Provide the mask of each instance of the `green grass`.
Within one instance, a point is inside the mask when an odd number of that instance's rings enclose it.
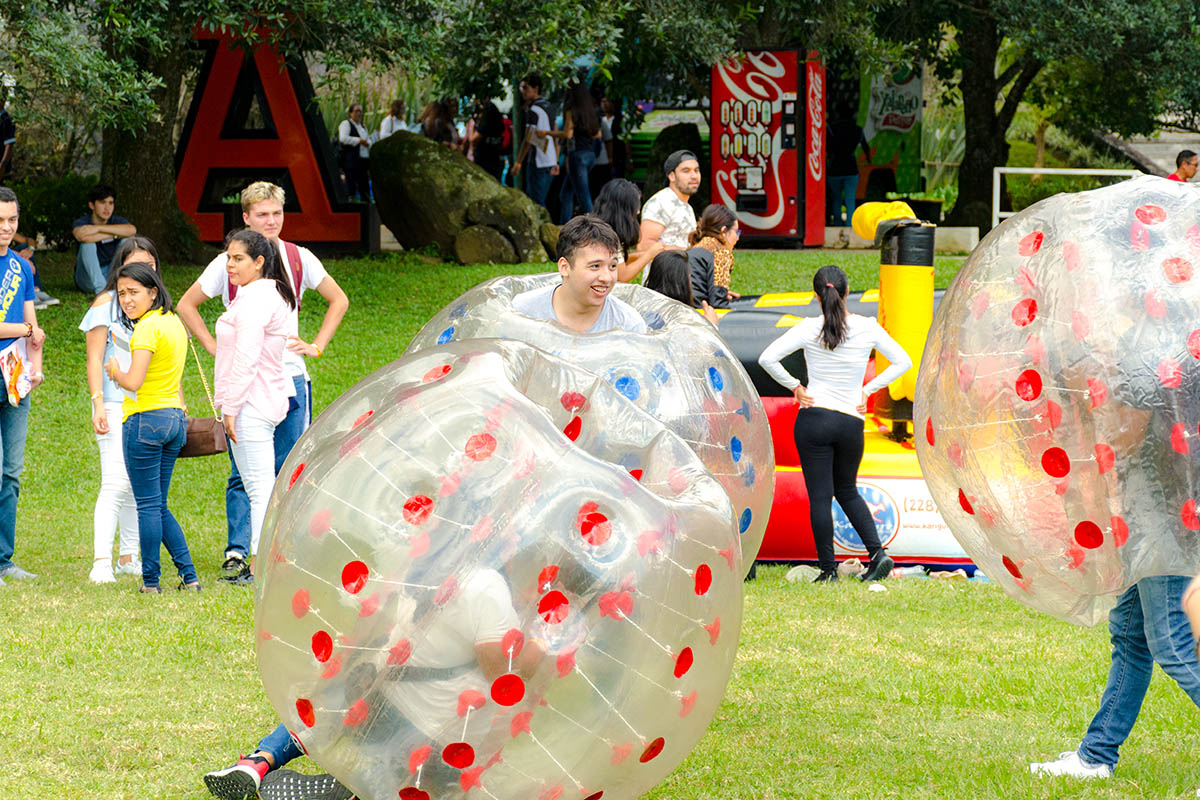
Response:
[[[748,589],[743,639],[725,702],[698,749],[650,797],[666,800],[709,798],[1057,798],[1191,797],[1200,780],[1194,737],[1200,714],[1170,681],[1158,675],[1116,778],[1105,784],[1034,781],[1025,763],[1073,747],[1091,716],[1108,666],[1105,631],[1070,627],[1020,607],[992,586],[898,579],[882,594],[849,583],[830,588],[786,584],[781,567],[768,567]],[[201,774],[243,753],[276,723],[261,686],[251,642],[252,592],[215,584],[225,534],[223,488],[228,466],[223,457],[179,462],[171,498],[207,589],[199,596],[139,597],[132,577],[108,586],[89,585],[92,507],[99,479],[97,452],[88,422],[83,336],[76,330],[86,299],[71,289],[67,258],[51,255],[42,264],[46,287],[64,302],[40,314],[48,333],[47,382],[34,396],[18,526],[17,561],[42,576],[0,590],[0,798],[204,798]],[[465,289],[505,268],[447,266],[410,255],[328,262],[352,300],[351,310],[324,358],[311,362],[318,410],[371,370],[397,357],[423,321]],[[803,287],[815,267],[832,258],[856,266],[855,288],[868,287],[874,254],[742,253],[733,284],[746,293]],[[199,271],[195,267],[167,269],[170,290],[179,294]],[[324,309],[315,297],[304,304],[302,330],[311,336]],[[201,387],[189,362],[186,391],[194,410],[202,407]],[[939,286],[956,265],[948,260],[939,271]]]

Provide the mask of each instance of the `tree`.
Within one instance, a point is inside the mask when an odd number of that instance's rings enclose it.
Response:
[[[905,0],[893,18],[876,20],[879,32],[895,41],[913,43],[943,81],[962,90],[966,151],[959,172],[959,195],[950,224],[989,226],[993,167],[1007,163],[1008,145],[1005,138],[1019,105],[1048,66],[1054,80],[1043,81],[1038,96],[1055,109],[1056,121],[1073,130],[1104,130],[1127,134],[1153,132],[1163,114],[1186,97],[1200,62],[1200,43],[1193,31],[1200,7],[1198,0],[1097,0],[1086,5],[1064,0]]]

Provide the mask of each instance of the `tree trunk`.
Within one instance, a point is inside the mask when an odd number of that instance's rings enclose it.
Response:
[[[151,239],[165,262],[193,262],[199,255],[199,242],[194,226],[179,207],[175,189],[175,148],[174,131],[180,111],[181,84],[193,54],[185,44],[190,38],[184,31],[174,39],[182,44],[160,53],[142,49],[134,54],[138,66],[159,77],[163,83],[152,92],[159,111],[158,119],[149,119],[142,130],[134,132],[108,128],[103,133],[101,180],[115,187],[117,194],[117,214],[130,220],[138,228],[138,233]]]
[[[1046,133],[1050,123],[1044,119],[1040,119],[1034,135],[1036,148],[1036,152],[1034,166],[1039,168],[1045,166],[1045,157]],[[1042,174],[1035,174],[1031,176],[1031,183],[1037,184],[1041,182]]]
[[[945,224],[953,226],[978,226],[983,234],[991,228],[992,168],[1006,164],[1009,148],[1005,138],[1007,126],[1000,127],[996,109],[1000,87],[996,74],[996,60],[1002,39],[993,20],[981,14],[969,29],[959,30],[956,39],[965,57],[960,85],[963,99],[965,151],[958,175],[958,199]]]

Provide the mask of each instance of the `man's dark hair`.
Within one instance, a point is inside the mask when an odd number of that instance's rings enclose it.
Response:
[[[1196,157],[1198,155],[1193,151],[1185,149],[1179,152],[1176,158],[1176,167],[1178,168],[1191,159]]]
[[[620,243],[617,235],[610,225],[594,214],[583,214],[573,218],[562,227],[559,235],[557,247],[557,258],[566,259],[573,267],[573,256],[579,248],[590,245],[601,245],[613,253],[620,253]]]
[[[87,195],[87,203],[93,203],[111,197],[115,200],[116,191],[113,187],[103,184],[98,184],[90,189]]]
[[[530,73],[521,80],[530,87],[537,90],[540,94],[543,86],[541,75],[537,73]]]
[[[0,203],[5,203],[9,202],[16,203],[19,211],[19,202],[16,193],[11,188],[0,186]]]

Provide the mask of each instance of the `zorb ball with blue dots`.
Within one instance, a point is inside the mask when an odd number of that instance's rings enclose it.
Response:
[[[1116,595],[1144,577],[1194,574],[1200,567],[1200,275],[1200,192],[1192,186],[1147,176],[1088,192],[1057,195],[1020,212],[991,232],[967,259],[939,305],[920,367],[916,396],[917,451],[928,486],[952,532],[978,566],[1017,600],[1065,620],[1090,625],[1104,618]]]
[[[255,621],[259,665],[268,697],[286,726],[311,757],[364,800],[518,800],[637,798],[669,774],[696,745],[719,705],[731,670],[740,627],[743,583],[735,516],[726,494],[689,446],[598,376],[520,342],[471,339],[406,356],[364,379],[327,408],[291,450],[268,509],[260,558]]]
[[[558,273],[530,276],[507,276],[489,280],[468,291],[433,317],[412,340],[407,351],[412,353],[456,341],[481,338],[502,338],[527,342],[601,377],[640,410],[647,412],[688,443],[729,495],[739,525],[743,568],[748,572],[761,544],[771,507],[774,488],[774,455],[769,426],[759,397],[747,373],[715,329],[693,309],[636,284],[617,284],[611,295],[628,303],[643,317],[649,332],[645,334],[616,330],[593,334],[579,334],[555,322],[532,319],[512,310],[512,300],[517,294],[560,282]]]

